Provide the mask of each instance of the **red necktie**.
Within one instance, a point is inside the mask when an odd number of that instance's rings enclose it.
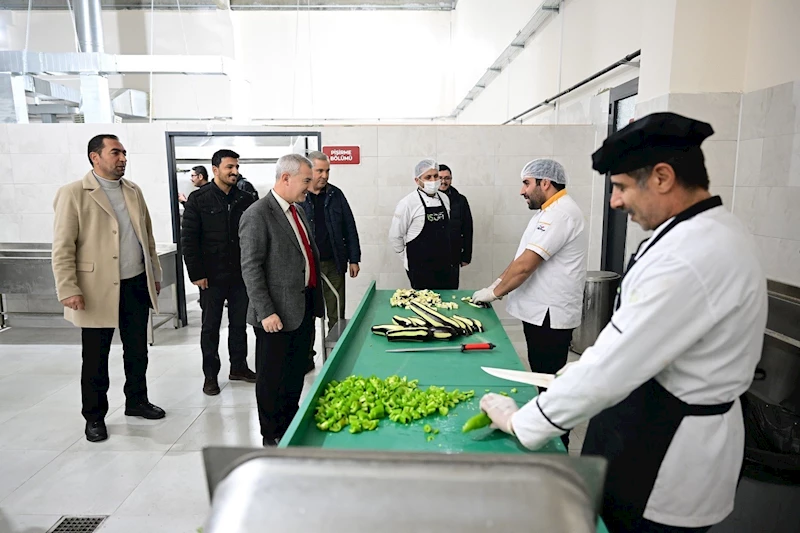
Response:
[[[303,225],[300,221],[296,211],[296,207],[294,205],[290,205],[290,210],[296,224],[306,253],[308,258],[309,266],[309,281],[308,286],[312,289],[316,287],[316,268],[314,260],[313,252],[311,248],[310,243],[304,229]]]

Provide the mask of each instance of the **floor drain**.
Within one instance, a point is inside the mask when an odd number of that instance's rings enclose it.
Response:
[[[79,517],[63,517],[53,528],[49,529],[47,533],[91,533],[95,531],[108,516],[83,516]]]

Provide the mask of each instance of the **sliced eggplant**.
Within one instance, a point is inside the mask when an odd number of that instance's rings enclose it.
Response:
[[[465,297],[460,300],[474,307],[482,309],[486,309],[491,307],[491,304],[485,302],[481,302],[475,303],[473,302],[471,297]]]
[[[411,316],[413,317],[408,317],[408,320],[412,322],[412,327],[416,326],[419,327],[425,327],[427,326],[427,322],[421,318],[419,317],[415,317]]]
[[[471,335],[477,331],[477,329],[473,322],[469,319],[461,316],[453,315],[452,319],[462,323],[467,332],[467,335]]]
[[[388,332],[393,331],[400,329],[403,329],[403,327],[395,324],[389,324],[385,325],[376,325],[371,328],[372,333],[383,336],[386,336]]]
[[[414,327],[415,325],[409,318],[396,315],[392,317],[393,322],[398,325],[404,327]]]
[[[423,319],[426,323],[432,327],[445,327],[447,324],[443,321],[440,320],[431,313],[430,313],[428,308],[416,302],[411,302],[409,307],[413,311]]]
[[[440,323],[443,326],[448,326],[460,331],[461,329],[456,322],[435,310],[423,304],[415,303],[415,313],[417,308],[430,317],[435,321]],[[435,327],[440,327],[436,324],[431,324]],[[425,319],[430,321],[430,318]],[[417,314],[421,314],[418,311]]]
[[[387,332],[386,337],[391,342],[403,342],[401,341],[409,342],[416,341],[420,342],[424,341],[433,340],[434,332],[429,328],[421,328],[417,327],[415,328],[402,328]]]
[[[466,336],[473,334],[471,330],[467,324],[457,317],[453,316],[448,318],[452,321],[457,324],[460,334]]]
[[[476,319],[472,319],[475,324],[477,327],[479,332],[484,332],[485,330],[484,326],[483,326],[482,322]]]
[[[438,340],[450,340],[455,338],[459,335],[453,329],[448,327],[442,328],[429,328],[432,333],[433,339]]]

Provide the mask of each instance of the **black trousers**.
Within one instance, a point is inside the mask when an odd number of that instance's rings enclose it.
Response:
[[[573,329],[554,329],[550,327],[549,309],[541,326],[537,326],[523,321],[523,329],[527,343],[528,359],[532,372],[554,374],[567,363],[570,343]],[[561,436],[562,443],[569,449],[569,432]],[[547,389],[541,388],[539,392],[543,392]]]
[[[148,363],[147,328],[150,304],[146,274],[120,281],[119,328],[123,349],[123,357],[126,380],[124,387],[127,405],[134,405],[147,401],[146,371]],[[82,414],[88,423],[105,419],[109,407],[107,395],[110,383],[108,371],[108,361],[114,328],[82,328],[82,366],[81,379],[82,401]]]
[[[438,271],[422,269],[414,272],[406,270],[407,276],[412,287],[416,290],[422,290],[426,289],[437,290],[454,290],[458,289],[459,281],[459,267],[452,267],[451,269]]]
[[[456,290],[459,288],[460,282],[460,263],[454,263],[452,276],[451,283],[453,289]]]
[[[247,365],[246,359],[247,353],[246,319],[249,300],[244,283],[240,280],[228,281],[210,281],[208,288],[200,291],[200,301],[202,312],[201,347],[203,358],[203,371],[206,378],[217,378],[221,365],[219,353],[220,328],[226,299],[228,303],[228,350],[230,361],[230,367],[232,371],[243,370]]]
[[[268,333],[260,326],[254,327],[256,338],[256,396],[262,437],[269,439],[281,438],[287,429],[298,410],[298,406],[304,383],[304,378],[308,364],[308,357],[314,325],[314,298],[312,290],[307,290],[305,315],[301,324],[296,330],[287,332]]]

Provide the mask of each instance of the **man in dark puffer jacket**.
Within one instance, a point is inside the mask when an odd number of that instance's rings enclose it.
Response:
[[[230,361],[229,380],[241,380],[254,383],[257,377],[247,366],[246,314],[249,302],[241,271],[241,256],[238,231],[240,218],[244,212],[255,200],[252,195],[237,188],[239,162],[239,155],[231,150],[219,150],[212,157],[213,180],[191,195],[185,205],[182,224],[182,249],[189,276],[193,283],[201,289],[200,303],[202,311],[201,347],[203,354],[203,369],[205,377],[203,392],[208,395],[219,395],[218,374],[221,366],[219,354],[219,332],[225,301],[228,301],[228,346]]]

